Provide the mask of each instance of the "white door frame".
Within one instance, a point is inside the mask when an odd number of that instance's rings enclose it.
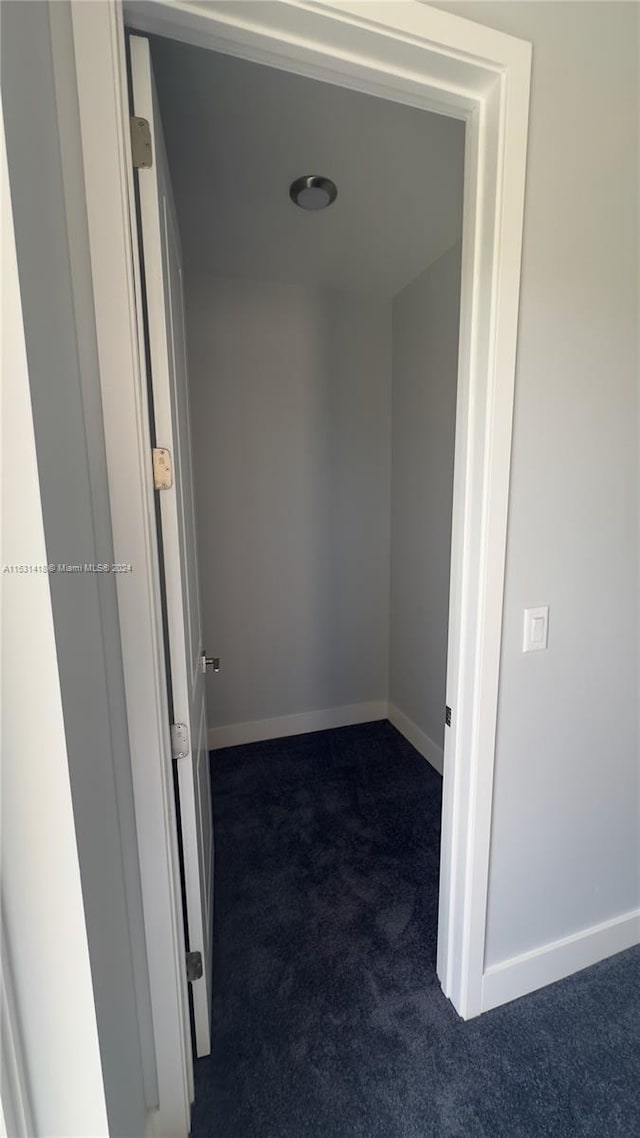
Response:
[[[192,1089],[191,1057],[185,1031],[186,1004],[164,670],[143,341],[140,322],[137,238],[130,223],[131,175],[123,22],[141,32],[155,33],[466,120],[466,140],[461,311],[453,512],[447,702],[453,709],[453,723],[446,733],[437,971],[444,991],[464,1019],[482,1012],[491,812],[499,672],[531,60],[528,43],[411,0],[345,0],[219,3],[178,0],[91,4],[72,0],[88,212],[116,560],[133,563],[134,572],[118,579],[118,589],[161,1101],[154,1131],[181,1135]],[[178,1103],[180,1083],[183,1098],[170,1124],[167,1103]]]

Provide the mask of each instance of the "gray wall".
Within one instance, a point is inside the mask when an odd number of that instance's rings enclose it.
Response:
[[[79,871],[48,576],[44,572],[13,573],[4,568],[13,565],[45,565],[46,555],[12,217],[2,129],[2,210],[0,303],[2,398],[0,457],[2,575],[0,579],[0,707],[1,816],[0,831],[2,878],[0,925],[1,996],[0,1001],[0,1107],[2,1134],[17,1138],[40,1135],[83,1138],[109,1135]],[[34,693],[37,689],[37,712],[34,716]]]
[[[391,312],[389,302],[303,287],[196,278],[186,282],[201,588],[207,649],[222,658],[222,671],[209,686],[209,726],[218,726],[387,698],[388,663]]]
[[[638,41],[638,6],[624,3],[478,3],[437,5],[533,42],[534,52],[505,599],[486,956],[490,965],[640,906],[640,820],[638,710]],[[521,642],[524,606],[550,603],[549,651],[522,655]]]
[[[48,562],[59,564],[111,562],[113,558],[86,222],[83,200],[78,112],[69,4],[2,4],[2,97],[35,436]],[[110,1134],[120,1138],[143,1133],[146,1109],[157,1101],[148,983],[115,584],[110,575],[55,573],[49,578],[77,845]],[[47,739],[42,738],[42,761],[47,762]],[[34,659],[34,690],[37,694],[37,663]]]
[[[393,299],[391,556],[390,651],[389,696],[390,701],[439,747],[443,747],[452,505],[460,293],[460,244],[455,245]]]

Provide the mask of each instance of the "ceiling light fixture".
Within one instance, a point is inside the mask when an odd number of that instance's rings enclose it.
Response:
[[[297,179],[291,184],[289,192],[290,198],[296,205],[305,210],[312,211],[322,210],[332,204],[337,196],[337,188],[334,182],[324,176],[316,175],[306,175]]]

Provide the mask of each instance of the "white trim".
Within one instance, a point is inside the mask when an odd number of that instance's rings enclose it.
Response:
[[[0,911],[0,1114],[4,1134],[10,1138],[28,1138],[35,1133],[33,1108],[29,1087],[29,1071],[20,1024],[18,995],[12,970],[8,930],[3,899]],[[0,240],[2,259],[2,289],[0,319],[0,361],[3,373],[2,410],[6,417],[2,425],[2,443],[4,448],[6,423],[16,426],[15,411],[10,420],[7,414],[9,378],[4,369],[8,369],[14,382],[22,384],[24,401],[28,400],[29,381],[14,227],[4,129],[4,116],[0,107],[0,227]],[[22,513],[29,509],[29,522],[42,533],[42,518],[35,516],[41,507],[28,492],[31,481],[38,483],[37,458],[33,442],[28,452],[25,446],[19,454],[24,464],[27,455],[34,469],[21,471],[20,480],[25,489],[24,499],[20,503]],[[7,658],[11,648],[3,620],[2,627],[2,658]],[[7,845],[3,856],[20,856]],[[3,766],[0,772],[0,790],[6,774],[3,754]],[[3,553],[7,544],[6,529],[2,530]],[[59,684],[57,674],[49,680],[52,686]],[[3,453],[2,473],[4,477],[6,459]],[[11,321],[13,335],[7,335]],[[43,533],[40,547],[45,550]],[[40,804],[34,802],[34,812]]]
[[[640,908],[487,968],[483,979],[482,1010],[486,1011],[561,979],[640,943]]]
[[[131,206],[133,199],[122,7],[119,3],[92,4],[71,0],[80,110],[83,157],[115,561],[132,564],[133,572],[118,575],[117,588],[140,865],[160,1104],[148,1125],[157,1138],[188,1138],[193,1090],[193,1073],[185,966],[185,951],[169,729],[169,716],[163,644],[157,538],[155,523],[144,346],[141,327],[139,266],[132,250],[138,246]]]
[[[439,774],[443,775],[444,763],[444,750],[436,743],[396,706],[390,703],[388,707],[388,719],[407,740],[430,764]]]
[[[437,972],[445,992],[464,1019],[480,1014],[488,892],[489,858],[501,640],[523,214],[531,59],[526,65],[505,71],[475,111],[475,130],[468,130],[463,239],[460,337],[446,702],[453,710],[452,726],[445,731],[445,746]],[[474,161],[478,171],[475,189],[471,182]]]
[[[28,1086],[28,1067],[19,1028],[19,1016],[15,988],[10,969],[9,949],[3,913],[0,922],[1,949],[0,961],[0,1101],[6,1138],[31,1138],[35,1134],[34,1117]]]
[[[296,735],[387,719],[387,704],[385,700],[374,701],[337,707],[210,728],[208,732],[208,744],[210,750]]]
[[[447,698],[453,709],[453,727],[446,732],[438,955],[438,972],[444,991],[464,1018],[480,1013],[488,882],[488,860],[500,649],[531,56],[530,44],[411,0],[343,0],[234,3],[160,0],[127,6],[128,22],[142,31],[153,31],[466,120],[467,128],[462,266],[462,302],[456,435]],[[155,520],[150,504],[145,402],[135,328],[132,233],[123,200],[132,194],[119,0],[96,5],[73,0],[74,22],[86,33],[76,43],[93,269],[100,281],[96,301],[116,558],[136,561],[136,571],[118,585],[130,720],[136,791],[145,905],[155,909],[150,858],[160,859],[166,919],[163,935],[159,920],[147,941],[156,953],[170,925],[174,970],[179,967],[175,882],[171,883],[173,808],[165,770],[167,743],[159,615]],[[167,991],[175,993],[182,983],[165,959]],[[143,802],[143,773],[155,786],[153,804]]]

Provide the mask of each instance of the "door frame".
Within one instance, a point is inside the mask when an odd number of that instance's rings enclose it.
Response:
[[[182,1134],[193,1092],[177,858],[151,465],[144,345],[140,319],[140,281],[133,199],[123,24],[141,33],[154,33],[465,120],[466,128],[461,301],[446,696],[454,718],[445,733],[444,787],[437,972],[444,992],[461,1016],[468,1019],[483,1011],[484,954],[507,523],[532,46],[528,43],[413,0],[285,0],[270,2],[202,3],[192,0],[111,0],[97,5],[72,0],[72,9],[115,556],[135,568],[117,581],[160,1090],[155,1134]]]

